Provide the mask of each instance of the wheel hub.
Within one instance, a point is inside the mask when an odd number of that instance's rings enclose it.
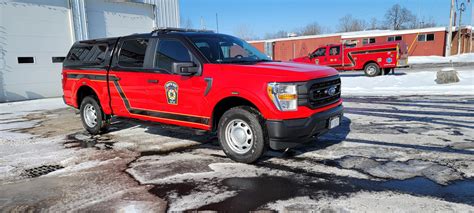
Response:
[[[83,114],[84,120],[87,126],[92,128],[96,126],[97,124],[97,112],[95,108],[92,104],[87,104],[84,108]]]
[[[371,66],[367,68],[367,72],[371,75],[375,74],[376,72],[376,71],[375,67]]]
[[[234,119],[227,124],[225,131],[225,136],[227,144],[230,148],[233,151],[239,154],[244,154],[250,150],[253,145],[253,133],[250,127],[245,121],[238,119]]]

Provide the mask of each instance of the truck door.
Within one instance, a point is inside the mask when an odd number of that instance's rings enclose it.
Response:
[[[314,64],[319,65],[326,65],[327,60],[326,57],[327,47],[320,47],[313,52],[311,56],[311,60]]]
[[[341,46],[339,45],[335,46],[330,46],[328,55],[326,57],[327,60],[326,63],[327,66],[333,67],[337,69],[342,67],[342,61]]]
[[[114,115],[130,117],[135,112],[131,109],[139,109],[146,108],[149,104],[147,93],[147,86],[152,74],[147,69],[148,65],[146,63],[151,55],[146,53],[150,51],[149,38],[139,37],[128,37],[120,40],[115,51],[111,69],[110,68],[108,82],[110,95],[111,105]]]
[[[195,75],[187,76],[176,74],[172,72],[172,67],[174,62],[192,62],[202,70],[202,66],[196,56],[184,42],[175,38],[159,38],[153,49],[154,60],[153,61],[153,69],[156,74],[153,77],[155,84],[148,87],[148,91],[149,109],[157,116],[173,124],[185,125],[193,127],[208,127],[209,117],[202,116],[203,110],[207,105],[204,95],[207,83],[203,76],[199,73]]]

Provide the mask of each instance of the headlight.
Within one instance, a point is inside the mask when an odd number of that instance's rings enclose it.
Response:
[[[267,91],[270,98],[278,109],[281,111],[296,111],[297,109],[297,102],[298,98],[297,91],[297,87],[295,84],[277,83],[269,83],[267,87]]]

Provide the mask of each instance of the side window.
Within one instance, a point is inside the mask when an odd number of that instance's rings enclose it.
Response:
[[[335,47],[331,47],[329,53],[331,56],[335,55],[339,55],[340,53],[340,47],[338,46],[333,46]]]
[[[426,36],[426,40],[429,41],[434,41],[434,34],[427,34]]]
[[[195,61],[192,56],[190,52],[184,45],[184,44],[177,40],[171,39],[167,39],[163,40],[159,40],[156,50],[154,66],[156,68],[164,70],[171,73],[172,71],[172,64],[175,62],[188,62]]]
[[[364,38],[362,42],[364,44],[371,44],[376,42],[375,38]]]
[[[390,41],[388,42],[393,41],[398,41],[402,40],[402,36],[391,36],[389,37],[388,37],[387,41]]]
[[[93,45],[89,44],[81,45],[82,44],[72,47],[65,60],[64,63],[65,66],[105,66],[105,57],[107,50],[107,45],[103,44],[95,44]]]
[[[426,34],[419,34],[418,37],[418,41],[426,41]]]
[[[318,49],[314,52],[313,57],[325,56],[326,52],[326,47],[323,47]]]
[[[434,39],[434,34],[419,34],[418,37],[418,41],[423,42],[430,41],[434,41],[435,37]]]
[[[122,67],[133,68],[143,68],[145,58],[145,54],[148,46],[148,39],[133,39],[131,40],[125,40],[122,44],[119,55],[118,60],[118,65]]]

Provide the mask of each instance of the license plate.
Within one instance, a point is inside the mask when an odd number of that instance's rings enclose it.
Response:
[[[329,129],[332,129],[340,125],[340,117],[338,116],[334,117],[333,117],[329,119]]]

